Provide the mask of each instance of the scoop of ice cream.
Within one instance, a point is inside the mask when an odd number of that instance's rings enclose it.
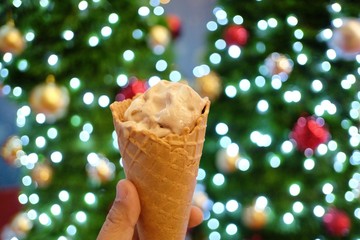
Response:
[[[127,125],[134,125],[139,130],[147,129],[160,137],[166,136],[168,134],[172,133],[180,135],[190,131],[195,127],[196,121],[201,115],[207,101],[207,98],[202,98],[189,86],[182,83],[177,83],[163,80],[158,83],[149,89],[143,94],[134,99],[125,113],[124,116]]]

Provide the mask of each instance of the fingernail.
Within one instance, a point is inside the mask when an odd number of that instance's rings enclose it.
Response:
[[[120,181],[117,185],[116,190],[116,199],[114,200],[118,201],[122,201],[125,200],[128,194],[128,191],[127,190],[121,182]]]

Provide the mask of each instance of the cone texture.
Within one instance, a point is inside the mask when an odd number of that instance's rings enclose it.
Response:
[[[162,138],[157,137],[156,135],[147,130],[137,131],[135,128],[124,125],[124,113],[131,103],[132,99],[128,99],[121,102],[115,102],[110,107],[112,111],[114,121],[114,125],[118,136],[118,142],[121,155],[122,155],[126,178],[133,182],[137,189],[139,194],[141,206],[141,212],[137,228],[141,240],[185,240],[194,189],[205,136],[207,118],[209,111],[210,103],[208,101],[202,114],[199,118],[195,127],[191,132],[183,135],[172,134]]]

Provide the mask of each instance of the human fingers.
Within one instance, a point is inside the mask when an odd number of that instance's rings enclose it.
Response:
[[[190,213],[189,223],[188,224],[188,228],[191,228],[197,226],[201,224],[203,220],[203,214],[202,210],[198,207],[192,206]]]
[[[134,236],[133,234],[133,239],[131,240],[139,240],[139,237],[137,228],[135,226]]]
[[[133,240],[134,230],[140,214],[140,203],[138,194],[134,185],[128,180],[124,179],[119,181],[116,188],[116,197],[103,225],[98,236],[97,240]]]

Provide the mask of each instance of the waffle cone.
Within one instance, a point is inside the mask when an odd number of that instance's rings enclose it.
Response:
[[[133,127],[124,124],[124,113],[129,106],[132,100],[128,99],[121,102],[115,102],[110,107],[112,111],[114,121],[114,125],[118,136],[118,141],[120,152],[122,156],[126,176],[136,187],[139,194],[141,207],[141,212],[137,227],[140,240],[183,240],[185,239],[197,174],[205,137],[207,118],[209,112],[210,102],[208,101],[201,116],[197,120],[197,124],[193,130],[183,135],[171,134],[165,137],[161,138],[147,130],[138,131]]]

